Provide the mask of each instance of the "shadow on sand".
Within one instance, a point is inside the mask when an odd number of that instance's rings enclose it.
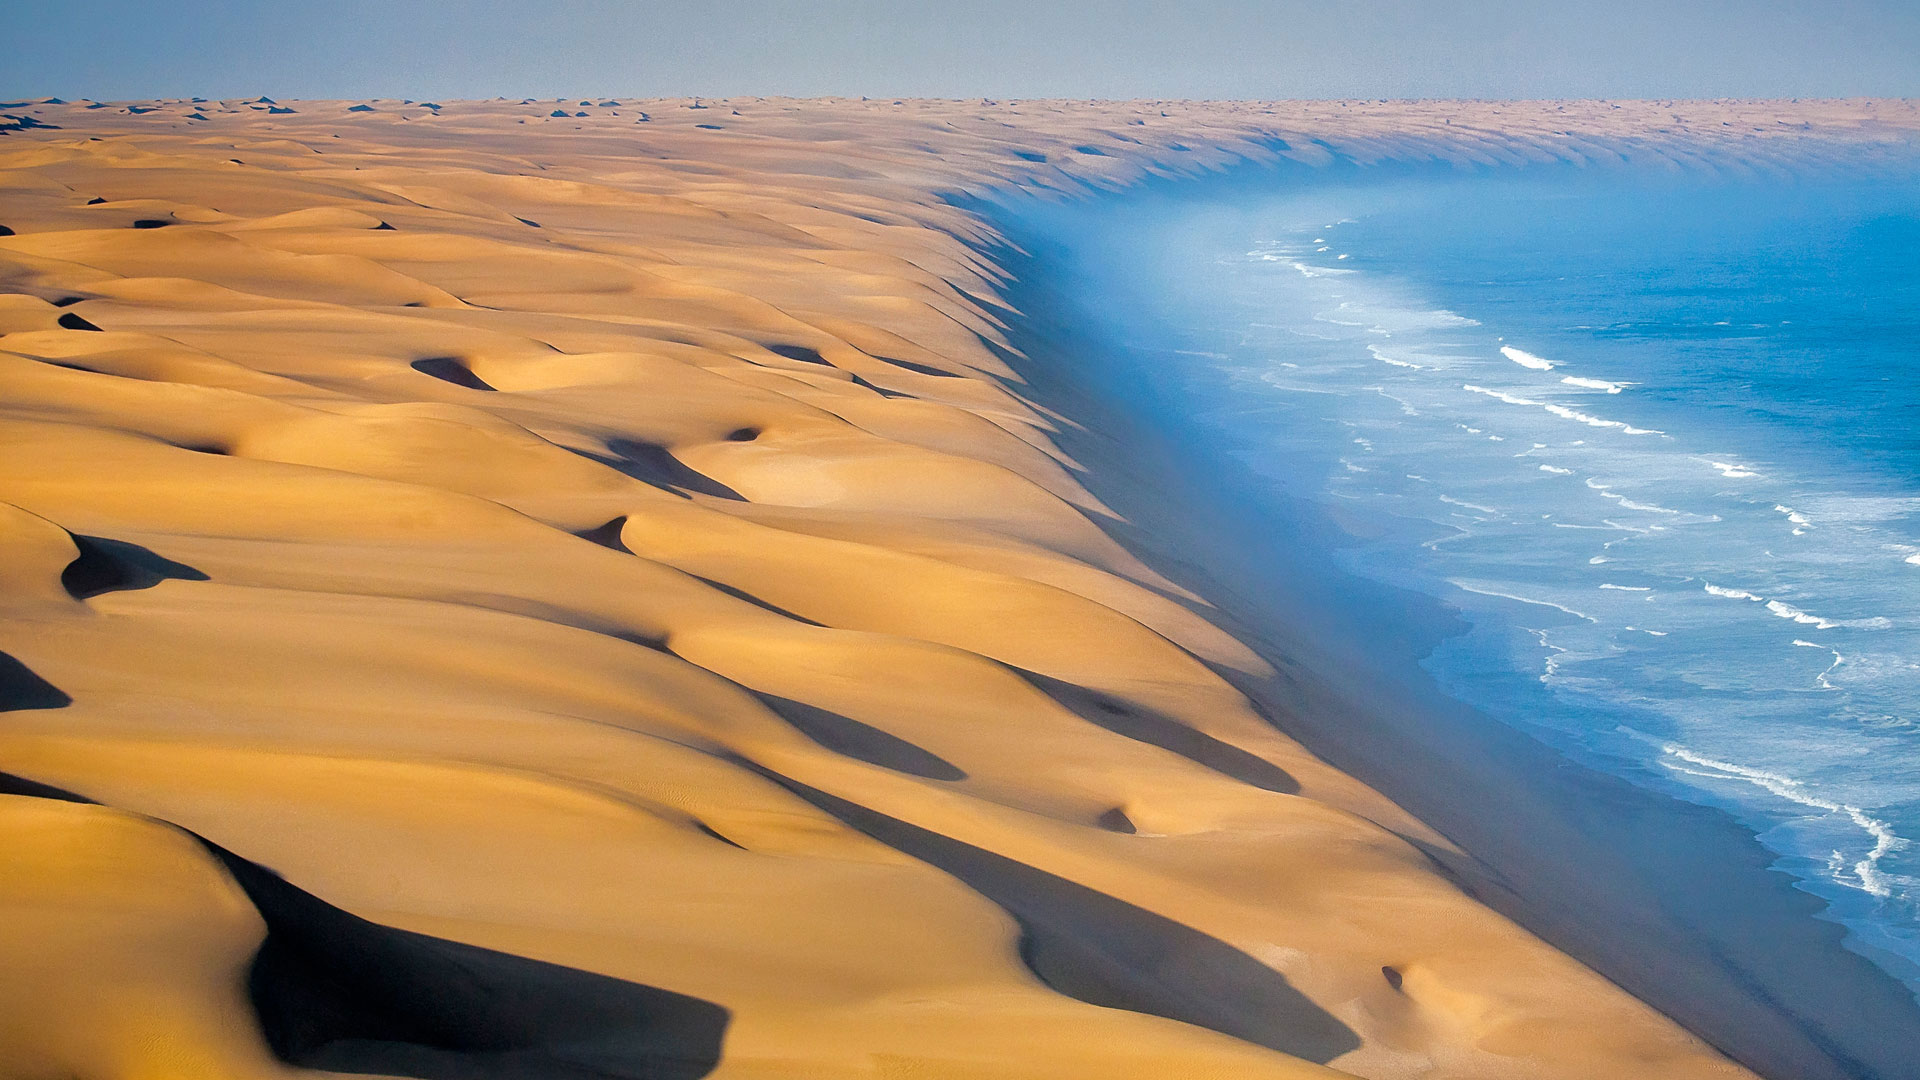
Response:
[[[1021,958],[1053,990],[1093,1005],[1145,1013],[1199,1026],[1264,1047],[1322,1064],[1361,1046],[1357,1034],[1296,989],[1281,975],[1227,943],[1181,923],[1026,864],[919,827],[799,783],[751,762],[740,762],[867,836],[946,872],[1006,910],[1022,927]]]
[[[249,971],[248,990],[263,1032],[275,1055],[292,1065],[338,1072],[449,1080],[697,1080],[716,1068],[731,1012],[701,998],[369,922],[312,896],[257,864],[189,832],[224,865],[264,918],[268,933]],[[86,796],[0,772],[0,793],[92,804]]]

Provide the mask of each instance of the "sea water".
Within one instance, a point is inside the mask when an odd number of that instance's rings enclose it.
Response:
[[[1744,181],[1620,170],[1601,176],[1551,166],[1504,174],[1440,172],[1282,182],[1220,202],[1147,201],[1069,248],[1157,378],[1164,406],[1189,412],[1274,486],[1372,523],[1341,555],[1351,572],[1428,593],[1460,611],[1470,627],[1423,660],[1443,690],[1591,765],[1736,814],[1851,931],[1848,943],[1920,991],[1920,186],[1910,177],[1807,176]]]

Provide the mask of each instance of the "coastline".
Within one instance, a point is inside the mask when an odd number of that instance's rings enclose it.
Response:
[[[1098,340],[1087,332],[1096,319],[1074,316],[1075,295],[1048,275],[1048,237],[1021,231],[1016,213],[997,216],[1007,243],[994,257],[1015,268],[1004,298],[1023,317],[1013,322],[1016,366],[1038,399],[1073,420],[1061,443],[1089,468],[1086,483],[1128,523],[1122,541],[1159,571],[1217,606],[1221,622],[1273,663],[1279,677],[1260,680],[1222,669],[1282,729],[1337,767],[1381,791],[1460,847],[1424,846],[1476,896],[1666,1013],[1741,1063],[1770,1078],[1912,1076],[1911,1046],[1920,1045],[1920,1005],[1897,979],[1842,944],[1845,927],[1819,917],[1827,902],[1800,889],[1751,830],[1723,811],[1673,798],[1571,761],[1553,748],[1446,695],[1418,662],[1436,643],[1464,629],[1457,614],[1436,598],[1357,578],[1333,564],[1332,549],[1352,541],[1319,506],[1275,490],[1191,425],[1178,425],[1163,408],[1142,419],[1146,379],[1126,356],[1151,346]],[[1286,175],[1251,165],[1210,184],[1255,186]],[[975,208],[994,219],[991,201]]]
[[[503,1051],[529,1067],[655,1076],[662,1052],[687,1076],[1058,1077],[1749,1076],[1621,986],[1660,984],[1678,967],[1623,930],[1669,895],[1623,889],[1610,927],[1562,924],[1588,900],[1556,842],[1593,856],[1608,834],[1541,835],[1578,811],[1626,806],[1663,827],[1685,815],[1604,783],[1568,795],[1555,762],[1398,681],[1447,615],[1403,601],[1391,628],[1351,623],[1324,640],[1312,617],[1340,615],[1316,553],[1338,535],[1310,514],[1222,519],[1236,476],[1140,430],[1054,348],[1084,344],[1058,302],[955,192],[1105,193],[1258,163],[1441,154],[1461,163],[1631,153],[1680,162],[1709,142],[1759,166],[1822,152],[1771,121],[1788,112],[1875,157],[1920,129],[1912,103],[1703,103],[1680,135],[1641,139],[1661,105],[1396,103],[604,102],[568,114],[543,103],[244,102],[34,106],[0,144],[4,186],[0,457],[0,788],[2,952],[29,974],[0,988],[0,1069],[93,1076],[101,1062],[195,1061],[204,1075],[289,1075],[342,1062],[418,1077],[484,1069]],[[1718,1007],[1696,1024],[1754,1022],[1773,1040],[1742,1055],[1819,1078],[1831,1053],[1763,1007],[1787,973],[1714,969],[1711,983],[1645,989]],[[1821,924],[1761,914],[1754,926],[1822,947]],[[553,990],[593,1016],[585,1030],[541,1004]],[[1369,699],[1326,671],[1381,671]],[[1685,918],[1637,924],[1693,948]],[[1499,806],[1446,798],[1449,783],[1499,796]],[[442,1001],[432,990],[462,969],[478,981]],[[1802,989],[1858,993],[1857,970]],[[1696,826],[1737,848],[1718,817]]]

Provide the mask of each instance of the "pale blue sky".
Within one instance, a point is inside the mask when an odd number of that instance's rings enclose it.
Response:
[[[1920,0],[1402,0],[1047,3],[1043,0],[953,0],[929,2],[710,0],[704,3],[345,0],[338,2],[5,0],[0,95],[114,99],[191,96],[472,98],[498,96],[830,95],[1083,98],[1920,96]]]

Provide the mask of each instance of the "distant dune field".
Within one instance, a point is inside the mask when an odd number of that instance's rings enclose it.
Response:
[[[1648,1006],[1476,900],[1433,859],[1449,841],[1286,736],[1284,709],[1236,687],[1275,677],[1274,658],[1136,552],[1055,437],[1076,423],[1027,392],[989,224],[953,199],[1022,188],[1068,196],[1251,161],[1438,157],[1481,164],[1638,156],[1762,171],[1811,153],[1810,132],[1870,156],[1920,129],[1912,103],[1224,104],[599,100],[527,103],[273,102],[5,105],[0,131],[0,810],[0,1076],[160,1080],[312,1075],[679,1078],[1734,1077],[1751,1075]]]

